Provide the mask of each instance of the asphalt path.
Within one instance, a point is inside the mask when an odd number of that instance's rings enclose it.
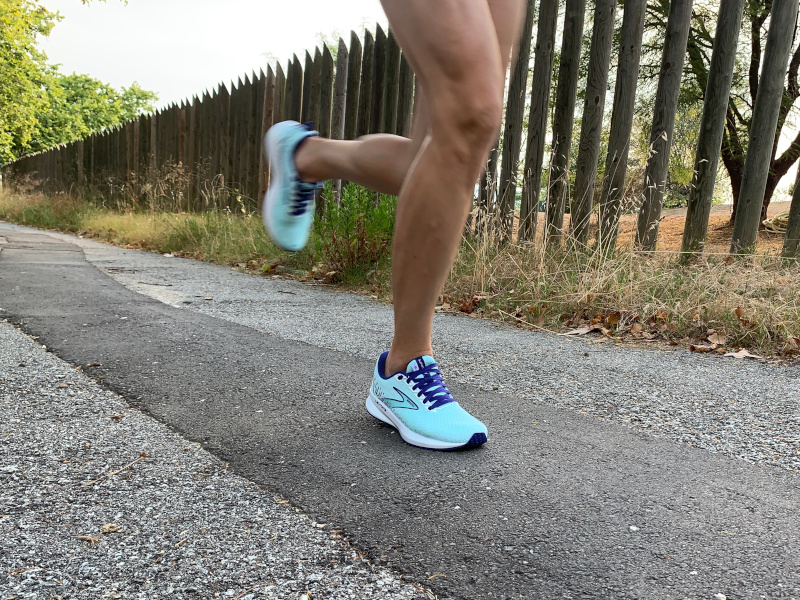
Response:
[[[124,287],[86,261],[81,248],[65,240],[27,230],[5,229],[0,254],[0,305],[3,316],[37,338],[47,349],[93,376],[137,406],[230,463],[232,470],[276,491],[321,522],[335,523],[365,553],[431,588],[442,598],[476,599],[583,598],[800,598],[800,474],[787,470],[750,464],[565,410],[506,398],[502,403],[491,392],[465,384],[451,386],[461,403],[487,421],[491,441],[480,450],[452,453],[427,452],[403,444],[393,430],[375,421],[362,409],[373,363],[351,354],[273,336],[230,321],[170,306]]]

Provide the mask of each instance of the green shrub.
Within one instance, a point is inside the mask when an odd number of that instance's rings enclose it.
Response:
[[[331,270],[339,272],[339,280],[361,279],[369,272],[388,262],[391,251],[396,203],[396,197],[377,193],[355,184],[349,183],[342,187],[341,201],[337,202],[332,185],[327,184],[321,195],[322,210],[317,212],[312,242],[317,255]]]

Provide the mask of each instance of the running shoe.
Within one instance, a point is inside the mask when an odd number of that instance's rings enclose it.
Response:
[[[396,428],[404,441],[412,445],[428,449],[447,450],[480,446],[487,441],[487,427],[462,408],[454,398],[444,382],[441,371],[432,357],[422,356],[411,361],[405,372],[398,372],[388,377],[384,376],[388,352],[384,352],[377,361],[372,384],[366,403],[367,411],[376,418]]]
[[[272,126],[268,131],[264,140],[264,149],[270,165],[270,186],[262,204],[262,217],[267,231],[277,245],[286,250],[295,252],[301,250],[307,243],[314,216],[314,194],[323,184],[301,181],[296,168],[294,156],[297,149],[303,141],[319,134],[310,127],[293,121],[285,121]]]

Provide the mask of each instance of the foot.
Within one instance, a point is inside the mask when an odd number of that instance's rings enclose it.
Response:
[[[306,138],[319,135],[309,127],[293,121],[286,121],[277,124],[270,128],[264,139],[265,152],[269,159],[270,169],[270,185],[262,206],[262,217],[267,231],[277,245],[288,251],[299,251],[307,244],[314,215],[314,193],[322,184],[301,181],[295,163],[295,151]]]
[[[441,372],[431,356],[422,356],[411,361],[405,372],[399,371],[388,377],[384,375],[388,352],[384,352],[377,362],[369,395],[366,401],[367,411],[376,418],[396,428],[405,442],[418,447],[441,450],[449,450],[483,445],[487,440],[487,427],[471,415],[456,402],[443,380]]]

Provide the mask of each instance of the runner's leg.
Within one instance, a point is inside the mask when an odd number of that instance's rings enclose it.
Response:
[[[299,175],[305,181],[322,181],[328,179],[342,179],[354,182],[379,192],[394,195],[398,195],[409,168],[429,130],[429,122],[425,100],[420,86],[418,86],[414,110],[414,121],[411,138],[387,134],[377,134],[367,135],[351,141],[334,140],[318,137],[309,138],[298,149],[295,160]]]
[[[414,121],[411,138],[385,134],[375,134],[348,141],[333,140],[317,137],[309,138],[298,150],[296,156],[297,169],[302,179],[308,181],[322,181],[328,179],[341,179],[352,181],[380,192],[399,196],[400,189],[410,167],[430,129],[430,118],[422,87],[418,85],[417,92],[420,97],[415,100]],[[512,48],[516,49],[516,43],[521,23],[521,3],[517,0],[490,0],[488,4],[501,54],[503,70],[507,67]]]
[[[392,276],[395,322],[395,334],[386,365],[386,373],[404,370],[408,362],[421,355],[432,354],[431,333],[435,305],[458,248],[465,220],[471,207],[474,188],[500,124],[505,73],[512,46],[516,46],[524,11],[522,0],[382,0],[391,27],[425,91],[431,131],[421,146],[403,183],[398,203],[392,261]]]

